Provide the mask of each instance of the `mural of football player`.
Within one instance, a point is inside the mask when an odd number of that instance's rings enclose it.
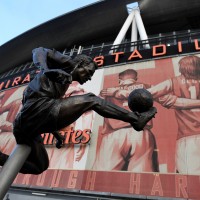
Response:
[[[159,102],[163,107],[174,109],[176,118],[177,119],[178,129],[176,147],[176,154],[175,156],[176,168],[179,173],[200,174],[200,57],[192,55],[184,57],[179,60],[179,69],[180,75],[174,77],[160,83],[150,88],[149,90],[155,98],[159,98]]]
[[[147,172],[158,171],[157,166],[157,156],[154,150],[156,147],[155,139],[151,129],[153,125],[152,120],[146,125],[143,131],[137,132],[127,123],[112,119],[104,118],[103,130],[102,130],[99,138],[101,147],[97,148],[96,157],[92,169],[97,170],[124,170],[138,172]],[[128,69],[118,74],[119,80],[119,85],[116,87],[108,88],[101,90],[100,95],[106,99],[106,100],[126,109],[129,109],[127,100],[130,93],[132,90],[140,88],[148,88],[151,86],[137,81],[137,72],[133,69]]]

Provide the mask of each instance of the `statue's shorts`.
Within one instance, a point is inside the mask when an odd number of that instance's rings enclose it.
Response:
[[[57,130],[57,120],[60,108],[60,99],[52,99],[45,97],[41,97],[43,98],[33,98],[26,101],[23,106],[21,110],[18,114],[14,122],[13,129],[13,133],[15,137],[18,144],[28,144],[34,139],[38,138],[37,136],[41,135],[43,133],[50,133]]]

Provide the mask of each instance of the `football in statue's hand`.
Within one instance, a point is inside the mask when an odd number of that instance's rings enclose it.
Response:
[[[136,89],[132,91],[129,95],[128,100],[128,105],[131,111],[132,110],[134,112],[145,112],[149,110],[153,105],[153,98],[150,92],[147,90],[143,88],[141,89]]]

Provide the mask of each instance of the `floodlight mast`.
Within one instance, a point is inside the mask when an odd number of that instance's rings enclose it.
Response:
[[[117,45],[120,45],[125,37],[128,30],[131,24],[132,24],[131,35],[131,42],[136,42],[138,39],[137,34],[139,31],[140,40],[148,40],[148,38],[141,15],[140,16],[140,11],[137,1],[136,3],[130,4],[127,5],[127,10],[129,14],[127,18],[113,43],[113,49],[117,47]],[[145,48],[149,48],[149,44],[145,44]],[[110,53],[111,55],[113,52],[113,50],[111,50]],[[133,51],[134,49],[134,47],[130,47],[132,48]]]

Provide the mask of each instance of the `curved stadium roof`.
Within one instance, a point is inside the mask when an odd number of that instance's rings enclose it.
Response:
[[[31,53],[32,49],[41,46],[49,48],[54,48],[58,50],[69,49],[75,45],[88,46],[94,44],[99,44],[104,42],[113,41],[116,37],[124,22],[128,15],[126,5],[137,1],[134,0],[102,0],[88,6],[70,12],[46,22],[22,34],[6,43],[0,47],[0,74],[15,67],[31,60]],[[200,28],[200,11],[199,13],[200,4],[200,0],[138,0],[142,18],[148,35],[180,30],[195,29]]]

